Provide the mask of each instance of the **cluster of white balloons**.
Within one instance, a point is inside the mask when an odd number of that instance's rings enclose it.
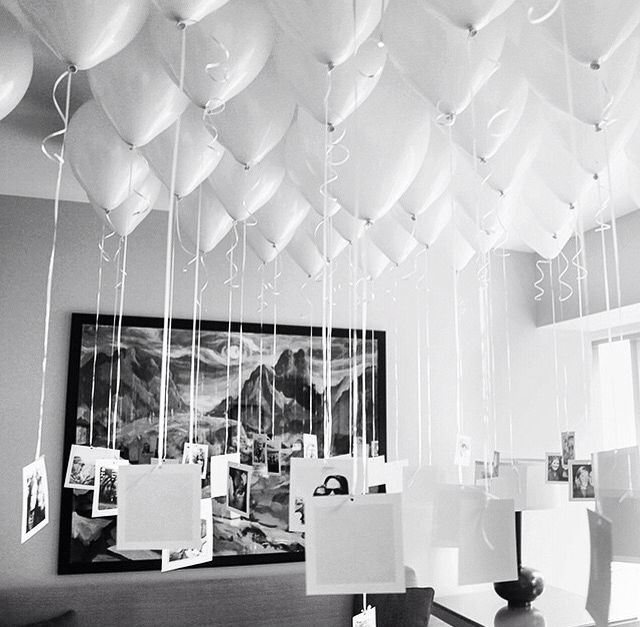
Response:
[[[163,185],[176,193],[180,228],[203,253],[212,250],[238,221],[251,219],[257,227],[248,229],[248,242],[265,264],[285,249],[307,275],[314,276],[352,242],[359,239],[360,261],[368,276],[376,277],[390,264],[401,264],[417,246],[431,246],[447,228],[451,236],[455,268],[462,269],[477,252],[485,253],[502,242],[510,229],[543,257],[555,257],[575,231],[577,213],[602,211],[596,200],[607,171],[634,173],[640,168],[640,150],[634,149],[640,79],[636,70],[640,5],[634,0],[561,2],[541,20],[526,0],[157,0],[17,0],[33,29],[62,61],[87,72],[93,97],[73,115],[66,134],[67,160],[91,202],[120,235],[129,234],[153,207]],[[0,84],[0,119],[14,108],[28,87],[33,65],[30,43],[11,13],[0,13]],[[177,161],[172,160],[177,136]]]

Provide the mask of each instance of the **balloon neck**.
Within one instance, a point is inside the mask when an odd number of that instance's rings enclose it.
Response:
[[[249,171],[251,167],[249,163],[244,163],[243,166],[245,171]]]
[[[373,225],[373,221],[370,219],[366,219],[365,223],[364,228],[367,229],[371,228]]]
[[[76,65],[72,64],[70,64],[67,69],[67,70],[70,74],[74,74],[77,73],[78,69]]]
[[[184,30],[189,26],[195,23],[195,21],[186,19],[184,20],[180,20],[176,22],[176,26],[178,30]]]
[[[332,133],[335,131],[335,127],[332,123],[328,122],[327,123],[328,130],[331,134]]]
[[[605,125],[604,122],[598,122],[594,124],[595,130],[595,132],[600,132],[604,129]]]
[[[558,239],[558,237],[557,233],[553,233],[552,236],[553,239],[556,240]]]
[[[385,44],[381,37],[378,41],[377,40],[376,46],[381,49],[385,47]]]
[[[600,63],[596,60],[595,60],[591,62],[589,66],[590,68],[591,69],[595,71],[599,70],[601,67]]]
[[[574,203],[569,203],[569,210],[573,211],[574,209],[575,211],[575,207]]]
[[[333,62],[329,61],[327,64],[327,72],[329,73],[335,68],[335,64]]]
[[[472,24],[468,24],[466,27],[470,38],[471,37],[472,38],[476,36],[478,31],[477,30]]]
[[[410,217],[411,221],[415,222],[417,219],[416,215],[414,214],[410,214]]]
[[[486,158],[482,156],[478,156],[478,159],[481,163],[485,164],[487,163],[487,159]]]
[[[503,190],[498,190],[499,197],[502,198],[505,196],[505,191]]]
[[[593,176],[593,180],[599,180],[599,176],[598,173],[594,173]]]

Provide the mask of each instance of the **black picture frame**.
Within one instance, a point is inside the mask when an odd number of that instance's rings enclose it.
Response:
[[[257,378],[260,383],[259,417],[279,440],[283,451],[282,463],[283,485],[271,489],[266,484],[262,492],[272,491],[280,513],[274,528],[287,519],[288,505],[287,454],[296,456],[295,438],[309,429],[309,418],[318,437],[319,455],[323,455],[323,395],[316,385],[322,362],[322,329],[318,327],[229,322],[202,320],[199,325],[201,349],[214,350],[208,357],[214,357],[227,349],[230,333],[232,346],[242,338],[244,360],[242,387],[238,387],[238,371],[232,384],[226,387],[226,366],[224,370],[225,400],[229,398],[228,410],[223,417],[227,431],[227,452],[232,452],[234,432],[241,449],[255,428],[256,407],[251,400]],[[73,313],[71,320],[63,462],[61,471],[64,478],[72,444],[88,444],[88,394],[92,387],[94,446],[105,446],[108,400],[114,395],[117,355],[114,328],[119,323],[115,316]],[[155,317],[123,316],[119,357],[121,364],[117,448],[134,463],[134,446],[137,442],[137,462],[145,463],[139,448],[141,423],[153,425],[158,393],[154,399],[152,391],[157,384],[160,360],[158,340],[162,335],[163,318]],[[92,519],[86,515],[89,495],[62,488],[58,562],[58,574],[160,570],[160,551],[156,559],[129,559],[109,551],[115,541],[115,516],[104,529],[92,529]],[[273,545],[265,535],[265,526],[258,517],[248,522],[251,547],[241,544],[235,552],[227,546],[216,553],[216,542],[223,547],[224,521],[218,522],[214,511],[214,535],[218,524],[221,535],[214,540],[214,560],[195,567],[211,567],[300,561],[304,559],[304,541],[301,533],[296,543]],[[384,330],[366,330],[365,392],[366,406],[366,441],[377,440],[379,455],[386,453],[386,348]],[[349,419],[345,415],[345,393],[352,394],[353,387],[339,377],[352,362],[347,359],[357,342],[358,364],[362,364],[362,330],[351,330],[342,328],[331,329],[333,429],[332,450],[333,455],[348,453],[351,445]],[[170,396],[168,405],[175,421],[169,428],[167,454],[175,457],[183,428],[185,407],[184,384],[184,337],[192,337],[193,321],[185,319],[172,319],[171,336]],[[210,455],[220,451],[220,405],[220,401],[206,413],[210,417],[209,430],[203,437],[209,445]],[[201,358],[199,387],[212,391],[220,377],[220,364]],[[268,405],[262,395],[268,396],[269,375],[278,397],[284,399],[282,408],[276,405],[276,421],[272,422]],[[303,358],[309,355],[310,342],[313,356],[311,387],[304,377]],[[263,357],[258,375],[255,355],[250,355],[248,346],[261,346]],[[233,416],[238,414],[238,397],[240,401],[240,428],[234,427]],[[269,352],[278,356],[274,377]],[[361,400],[363,372],[360,367],[358,395]],[[232,397],[235,389],[241,389],[234,406]],[[203,483],[203,496],[207,494],[208,478]],[[135,443],[128,437],[134,432],[138,433]],[[145,437],[153,439],[151,426]],[[212,505],[220,504],[223,498],[214,499]]]

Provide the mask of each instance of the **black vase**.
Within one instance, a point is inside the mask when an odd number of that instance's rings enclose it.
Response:
[[[494,589],[499,596],[508,601],[508,608],[530,608],[531,602],[541,595],[544,589],[544,581],[541,573],[534,569],[522,565],[521,560],[521,511],[516,511],[515,515],[518,579],[513,581],[497,582],[494,583]]]

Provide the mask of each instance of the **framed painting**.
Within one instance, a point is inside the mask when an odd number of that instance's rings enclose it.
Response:
[[[362,400],[365,408],[365,439],[380,455],[386,451],[385,336],[383,331],[368,330],[363,348],[362,332],[334,328],[325,346],[319,327],[202,321],[194,335],[192,320],[171,320],[168,380],[165,454],[167,463],[181,463],[191,455],[212,459],[207,472],[203,465],[202,498],[212,499],[213,559],[200,567],[297,561],[304,560],[304,534],[288,530],[290,458],[304,455],[304,434],[316,434],[318,455],[324,456],[325,440],[330,442],[332,456],[362,450]],[[73,313],[71,324],[63,472],[66,476],[72,446],[108,447],[126,464],[157,464],[159,424],[159,391],[163,319],[124,316],[119,334],[115,317]],[[63,488],[62,497],[58,574],[161,569],[161,551],[119,551],[116,545],[117,516],[92,516],[94,489]],[[222,460],[234,460],[226,466],[251,466],[249,498],[243,513],[229,506],[228,495],[220,493],[220,477],[212,474]],[[330,367],[323,369],[323,354],[330,354]],[[330,425],[331,437],[324,439],[325,425]],[[331,408],[331,421],[325,419],[325,408]]]

